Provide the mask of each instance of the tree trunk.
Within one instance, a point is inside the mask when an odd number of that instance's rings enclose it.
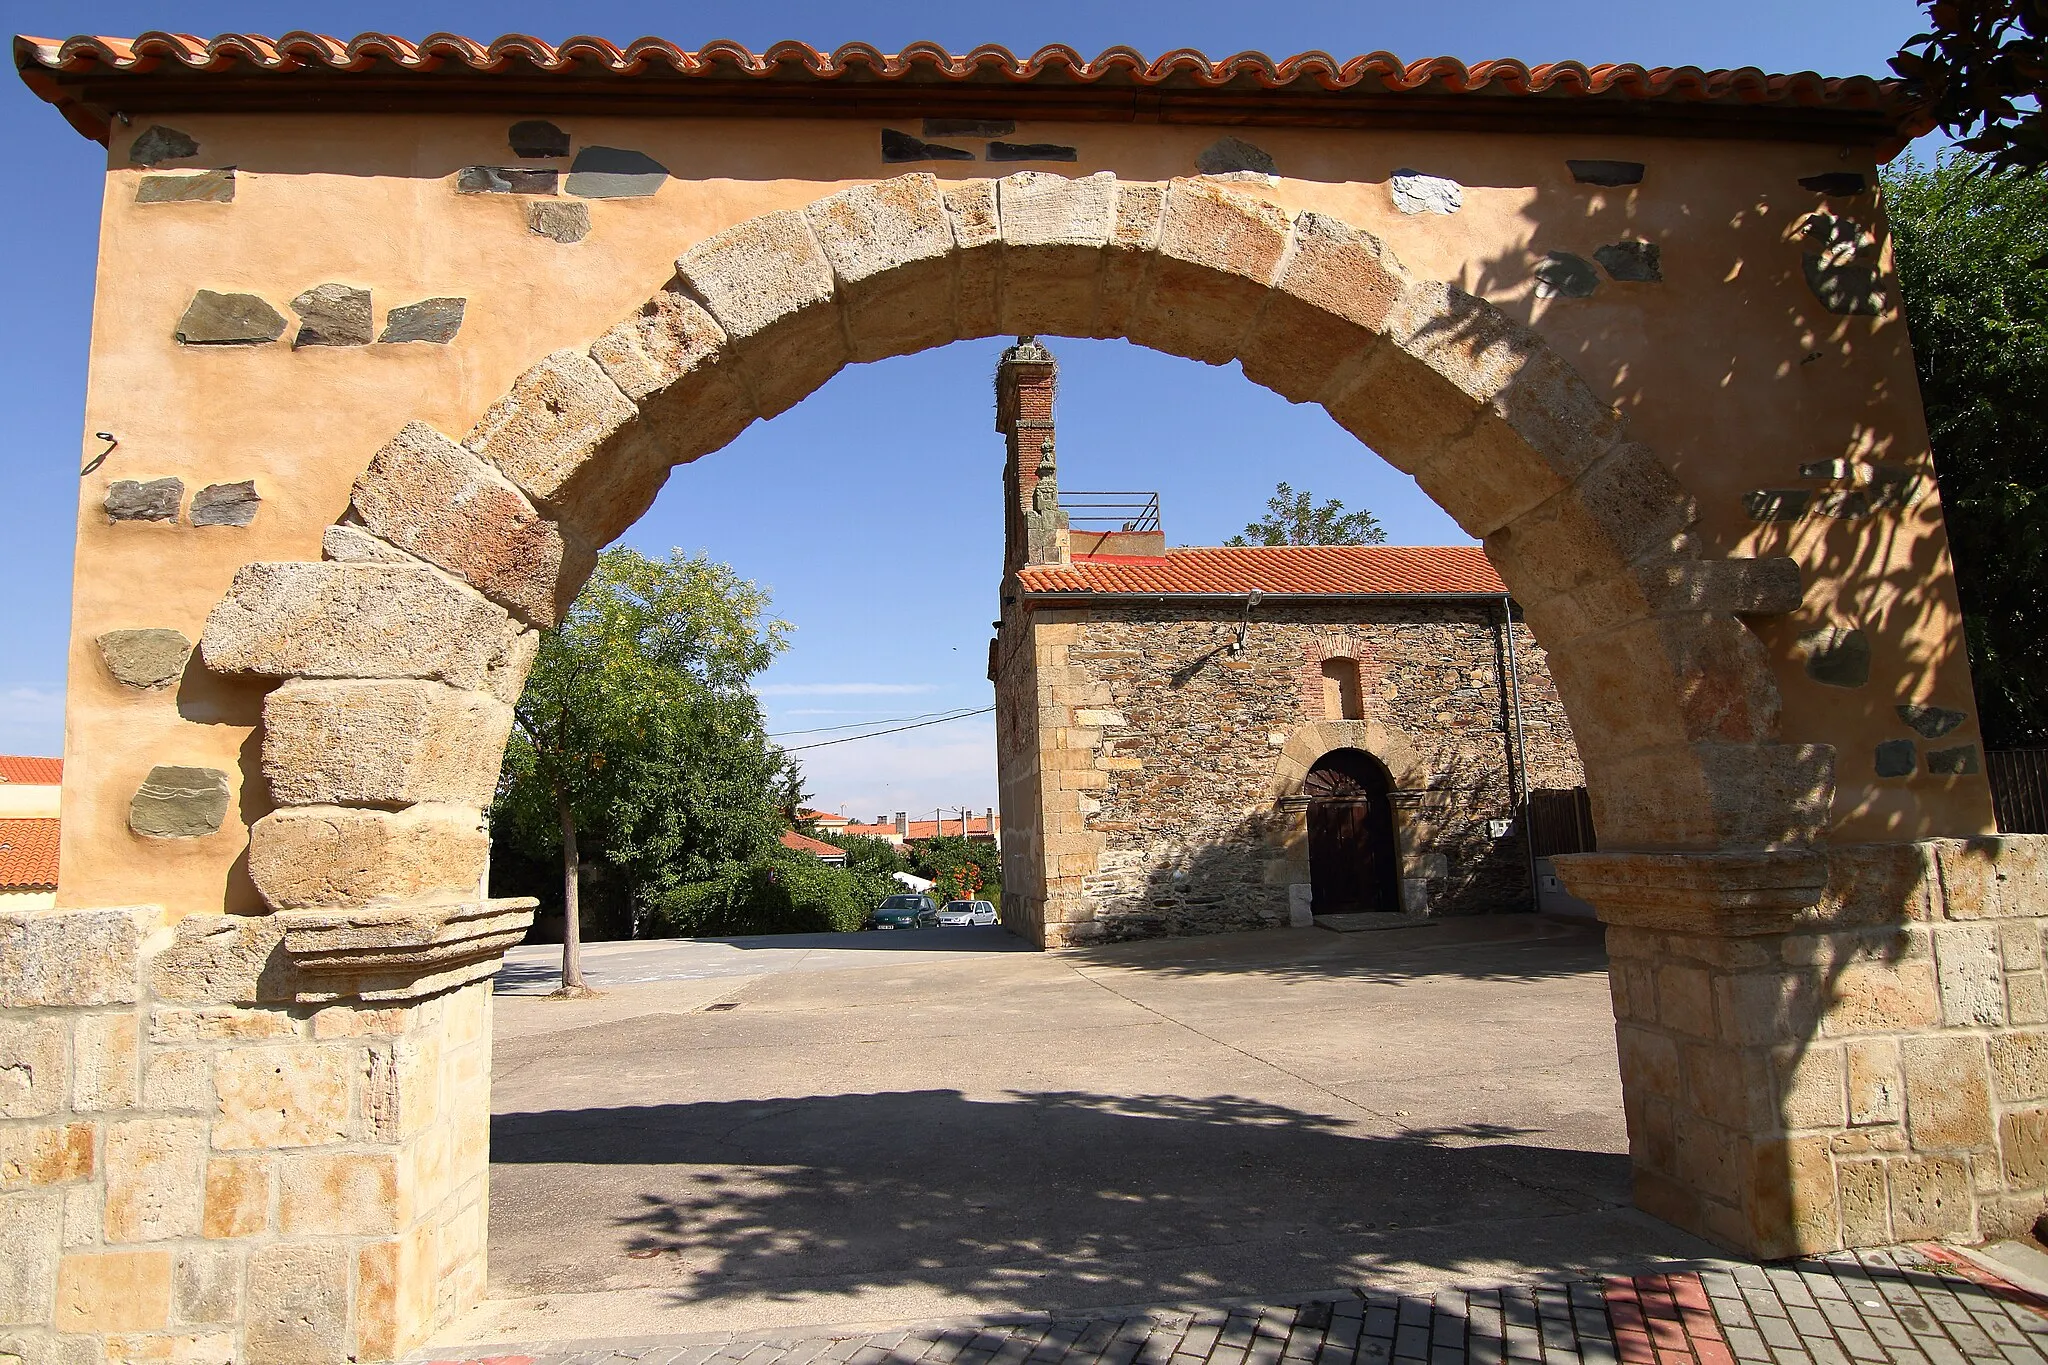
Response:
[[[567,799],[558,795],[558,812],[562,837],[565,917],[562,968],[562,991],[581,992],[585,989],[580,963],[579,857],[575,816]]]

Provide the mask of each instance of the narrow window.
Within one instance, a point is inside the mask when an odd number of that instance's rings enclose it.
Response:
[[[1325,719],[1334,720],[1362,720],[1363,716],[1359,671],[1356,660],[1345,658],[1332,658],[1324,661],[1322,665]]]

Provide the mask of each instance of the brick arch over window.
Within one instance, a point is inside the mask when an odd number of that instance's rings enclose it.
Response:
[[[1483,299],[1410,273],[1371,235],[1317,212],[1290,213],[1237,186],[1201,179],[1141,183],[1029,173],[960,183],[909,174],[743,222],[689,248],[668,285],[584,350],[558,350],[525,372],[461,439],[410,422],[369,463],[320,563],[249,564],[211,616],[201,643],[210,668],[289,679],[265,706],[262,760],[278,808],[253,826],[248,867],[273,908],[348,906],[476,889],[485,851],[479,822],[538,628],[556,622],[603,546],[649,507],[672,467],[721,448],[753,421],[785,411],[849,364],[1007,332],[1116,337],[1216,365],[1238,359],[1247,376],[1295,401],[1313,402],[1418,483],[1485,547],[1542,640],[1584,756],[1605,845],[1626,850],[1796,847],[1818,838],[1833,783],[1831,750],[1776,743],[1780,698],[1763,650],[1739,616],[1793,608],[1800,584],[1792,562],[1698,559],[1692,500],[1562,356]]]

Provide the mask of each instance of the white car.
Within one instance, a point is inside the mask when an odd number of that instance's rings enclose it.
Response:
[[[939,927],[993,925],[998,923],[998,915],[993,903],[983,900],[955,900],[947,903],[939,912]]]

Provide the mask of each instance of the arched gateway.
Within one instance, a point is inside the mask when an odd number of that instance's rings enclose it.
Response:
[[[0,1133],[34,1200],[5,1328],[37,1338],[225,1335],[246,1359],[390,1358],[482,1291],[490,973],[529,910],[480,898],[484,807],[535,639],[670,474],[857,363],[995,333],[1126,337],[1320,404],[1478,535],[1545,647],[1585,762],[1604,852],[1559,862],[1606,919],[1637,1196],[1644,1208],[1753,1255],[2005,1230],[2030,1222],[2048,1185],[2039,850],[1991,836],[1940,520],[1868,177],[1913,116],[1879,83],[1615,69],[1167,62],[774,53],[319,41],[190,41],[17,43],[25,78],[113,150],[88,429],[117,432],[120,452],[83,483],[59,911],[0,920],[8,1037],[35,1077]],[[1006,862],[1042,894],[1094,871],[1085,695],[1061,683],[1071,627],[1045,612],[1022,642],[1053,700],[1003,776],[1039,817],[1006,833]],[[169,1316],[172,1271],[225,1256],[246,1289],[213,1323]],[[139,632],[199,642],[183,675],[138,676]],[[1349,732],[1334,721],[1329,744],[1275,735],[1286,783]],[[975,157],[1074,165],[981,177]],[[811,86],[837,103],[820,118],[787,97]]]

